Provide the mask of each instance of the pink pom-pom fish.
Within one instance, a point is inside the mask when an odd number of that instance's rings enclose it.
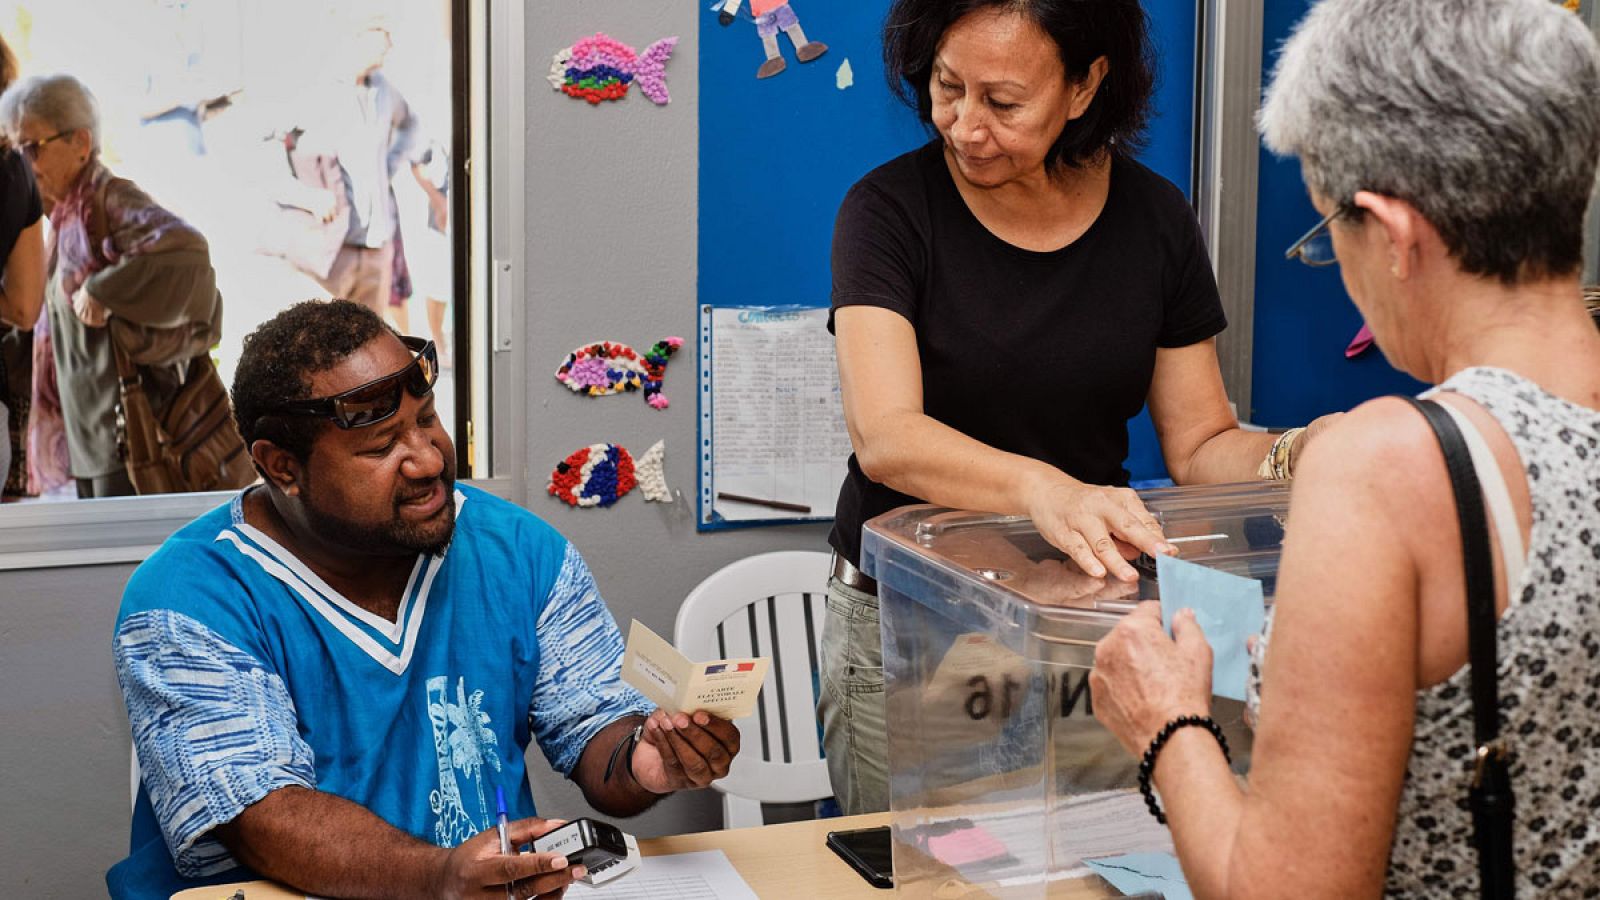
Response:
[[[628,345],[606,341],[581,346],[568,355],[554,375],[573,391],[591,396],[600,396],[642,389],[647,403],[654,409],[665,409],[669,404],[661,389],[668,360],[684,343],[681,337],[666,337],[641,354]]]
[[[637,83],[642,92],[656,105],[665,105],[671,100],[666,86],[664,67],[679,38],[670,36],[652,44],[641,53],[603,33],[597,33],[554,55],[548,80],[554,89],[596,105],[603,101],[622,100],[632,84]]]

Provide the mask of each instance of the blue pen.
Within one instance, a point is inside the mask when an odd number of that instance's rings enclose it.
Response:
[[[497,785],[495,790],[497,810],[497,828],[501,851],[503,855],[512,855],[508,829],[508,814],[503,789]],[[508,898],[513,896],[512,887],[508,884],[506,890]]]

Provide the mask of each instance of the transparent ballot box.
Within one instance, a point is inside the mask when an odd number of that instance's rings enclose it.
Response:
[[[890,796],[896,889],[902,897],[1113,897],[1119,894],[1083,861],[1141,852],[1172,852],[1171,836],[1147,811],[1137,788],[1137,762],[1094,717],[1088,680],[1097,641],[1140,601],[1160,598],[1152,559],[1136,560],[1141,579],[1133,584],[1088,576],[1040,536],[1028,519],[913,505],[870,520],[863,536],[862,569],[878,581],[885,668]],[[1261,580],[1270,606],[1288,506],[1288,485],[1268,482],[1147,490],[1140,495],[1185,560]],[[1250,739],[1241,703],[1214,697],[1214,715],[1227,731],[1237,773],[1248,770]]]

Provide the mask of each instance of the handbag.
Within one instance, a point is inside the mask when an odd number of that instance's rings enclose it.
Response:
[[[1481,897],[1502,900],[1515,896],[1515,864],[1513,852],[1514,796],[1510,779],[1508,747],[1500,737],[1497,676],[1497,628],[1491,547],[1483,496],[1464,436],[1449,414],[1436,401],[1405,398],[1426,418],[1441,446],[1450,478],[1462,537],[1467,594],[1470,685],[1474,717],[1474,766],[1468,797],[1477,854]]]
[[[238,490],[253,482],[257,475],[235,423],[228,393],[208,354],[197,355],[188,361],[182,384],[159,419],[155,414],[141,374],[120,344],[112,340],[118,373],[120,400],[117,414],[118,448],[136,492],[140,495],[197,491]]]

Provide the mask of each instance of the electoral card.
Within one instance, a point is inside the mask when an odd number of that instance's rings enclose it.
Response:
[[[691,661],[665,640],[635,619],[630,626],[623,667],[623,678],[666,712],[684,712],[705,711],[729,721],[751,715],[770,663],[767,657],[699,662]]]

